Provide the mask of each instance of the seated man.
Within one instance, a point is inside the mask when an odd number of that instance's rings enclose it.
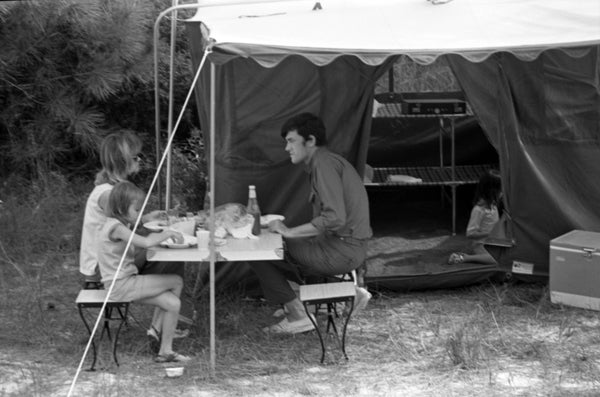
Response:
[[[264,328],[265,332],[293,334],[312,330],[314,326],[287,280],[297,281],[311,275],[326,276],[344,274],[358,268],[366,259],[367,241],[372,235],[370,224],[368,198],[362,180],[352,165],[342,157],[325,148],[326,140],[325,127],[321,119],[311,113],[303,113],[288,120],[281,129],[281,134],[286,142],[285,150],[289,153],[293,164],[303,164],[309,174],[311,190],[309,199],[313,208],[313,219],[308,223],[289,228],[281,221],[273,221],[268,225],[271,231],[279,233],[284,237],[287,251],[286,262],[254,263],[253,267],[267,299],[284,305],[285,318],[277,324]],[[371,296],[364,288],[357,287],[355,311],[364,308]]]

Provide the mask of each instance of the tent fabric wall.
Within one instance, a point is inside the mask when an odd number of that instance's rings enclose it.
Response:
[[[449,61],[483,128],[499,151],[506,206],[511,218],[514,247],[504,249],[500,257],[503,267],[510,269],[514,260],[534,265],[532,275],[547,277],[549,262],[549,241],[573,229],[600,231],[600,185],[596,181],[600,171],[600,72],[599,47],[595,45],[576,57],[566,56],[563,52],[555,50],[546,51],[533,62],[523,62],[506,53],[498,54],[479,64],[471,63],[458,56],[449,56]]]
[[[391,66],[391,60],[380,66],[368,66],[353,57],[340,57],[322,68],[301,57],[291,56],[283,60],[274,68],[265,68],[250,59],[236,58],[216,66],[216,99],[217,105],[215,151],[215,205],[234,202],[246,204],[249,184],[255,185],[262,213],[283,214],[291,226],[310,221],[309,188],[307,175],[303,167],[292,165],[279,129],[287,119],[302,112],[312,112],[321,116],[326,126],[329,147],[356,165],[359,174],[363,172],[367,154],[375,82]],[[195,93],[202,127],[209,125],[208,108],[210,92],[210,71],[207,67],[202,73]],[[219,266],[219,282],[229,285],[228,278],[234,281],[242,274],[250,275],[247,268],[237,263],[232,275],[229,266]],[[192,47],[193,63],[198,66],[202,53],[201,47]],[[193,42],[201,42],[198,29],[188,30]]]
[[[301,58],[288,58],[275,69],[262,68],[251,60],[238,59],[217,67],[216,80],[217,104],[216,169],[216,205],[228,202],[246,202],[248,184],[256,184],[262,211],[266,213],[282,213],[292,224],[309,220],[310,213],[305,211],[308,197],[308,184],[304,169],[291,164],[289,156],[284,149],[285,143],[280,134],[281,125],[290,117],[302,112],[311,112],[321,115],[326,125],[330,147],[353,163],[364,167],[368,145],[374,84],[382,67],[369,67],[352,58],[340,58],[323,68],[317,67]],[[208,99],[208,70],[203,75],[197,91],[201,97],[198,103],[205,104]],[[201,125],[208,125],[207,109],[201,106]],[[272,189],[274,181],[278,181],[276,192]],[[349,76],[344,79],[336,76]]]

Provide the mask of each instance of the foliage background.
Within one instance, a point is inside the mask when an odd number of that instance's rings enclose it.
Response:
[[[7,181],[16,178],[44,181],[52,175],[59,175],[71,181],[80,178],[91,180],[98,168],[97,149],[102,138],[112,131],[127,129],[135,131],[144,141],[146,164],[155,164],[154,123],[153,25],[158,13],[172,5],[168,0],[141,1],[133,0],[57,0],[13,2],[0,5],[0,146],[3,154],[0,160],[0,176]],[[187,42],[179,26],[174,64],[175,111],[180,109],[190,82],[190,62]],[[192,103],[187,110],[178,134],[180,149],[197,151],[193,144],[197,143],[200,129]],[[169,82],[168,66],[170,22],[165,21],[161,26],[161,40],[158,48],[159,62],[159,82]],[[166,140],[168,88],[162,84],[159,91],[163,124],[161,128],[162,142]]]

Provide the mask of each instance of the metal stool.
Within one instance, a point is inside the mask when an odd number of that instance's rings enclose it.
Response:
[[[121,302],[109,300],[106,305],[104,312],[104,324],[99,339],[102,340],[105,330],[109,340],[114,344],[112,350],[114,362],[119,365],[116,352],[117,348],[118,337],[122,326],[126,323],[129,309],[129,302]],[[107,290],[83,289],[79,293],[76,299],[76,303],[78,308],[79,313],[90,336],[91,336],[92,330],[84,315],[84,309],[93,308],[101,308],[106,298]],[[113,341],[111,337],[109,322],[117,321],[118,325]],[[92,364],[89,370],[94,371],[97,355],[95,344],[92,339],[93,359]],[[116,308],[116,314],[112,311]]]
[[[315,284],[301,285],[299,292],[299,300],[303,303],[305,310],[316,330],[321,344],[322,352],[320,363],[324,362],[326,348],[324,342],[323,337],[320,331],[316,317],[309,314],[308,305],[316,305],[318,311],[318,306],[322,304],[327,304],[327,319],[326,334],[332,329],[339,342],[339,335],[335,324],[334,317],[338,317],[335,305],[338,302],[345,302],[350,305],[350,309],[344,322],[343,326],[341,342],[341,349],[345,359],[348,360],[345,348],[345,342],[346,330],[354,307],[355,291],[355,285],[353,281],[339,282]]]

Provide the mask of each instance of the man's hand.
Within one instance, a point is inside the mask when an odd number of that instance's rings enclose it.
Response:
[[[284,238],[302,238],[315,236],[321,233],[315,226],[310,223],[303,224],[295,227],[289,228],[280,220],[275,220],[268,223],[269,231],[281,234]]]
[[[284,236],[289,230],[285,224],[280,220],[274,220],[268,223],[268,225],[269,231],[281,234]]]

